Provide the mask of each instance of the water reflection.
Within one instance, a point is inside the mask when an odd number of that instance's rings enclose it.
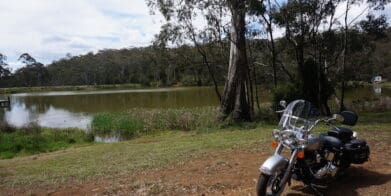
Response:
[[[92,119],[93,116],[82,113],[74,113],[61,109],[57,109],[53,106],[45,107],[45,110],[40,109],[39,105],[34,105],[26,106],[26,104],[19,102],[13,102],[10,110],[5,111],[4,116],[5,121],[12,125],[17,127],[21,127],[26,126],[31,123],[35,123],[42,127],[59,128],[67,128],[72,127],[84,129],[87,129]]]
[[[375,84],[373,87],[374,93],[377,95],[381,95],[381,93],[382,89],[380,85]]]
[[[11,109],[5,112],[4,119],[5,117],[5,121],[12,125],[19,127],[26,126],[29,122],[33,122],[34,117],[34,113],[30,111],[26,108],[25,104],[17,103],[16,104],[12,104]]]
[[[117,135],[113,135],[109,136],[111,135],[105,136],[101,136],[95,135],[94,137],[94,141],[97,142],[109,143],[113,143],[121,141],[121,136]]]
[[[24,93],[11,95],[11,108],[0,111],[0,118],[6,121],[10,124],[18,127],[25,126],[32,122],[34,122],[41,126],[58,128],[75,127],[87,129],[92,119],[93,114],[99,112],[116,112],[125,111],[132,108],[174,108],[191,107],[214,106],[218,106],[218,100],[212,87],[188,87],[184,88],[141,89],[131,90],[122,90],[79,92],[56,92],[34,93]],[[390,104],[391,88],[384,88],[367,86],[353,89],[346,90],[346,106],[357,111],[368,111],[380,109],[386,110],[391,108]],[[271,101],[271,91],[263,89],[259,86],[259,96],[263,104]],[[112,141],[116,140],[116,137],[97,137],[96,140]],[[338,106],[333,101],[329,101],[332,111],[338,111]]]
[[[29,108],[37,105],[40,112],[44,112],[51,106],[73,112],[78,113],[94,113],[107,111],[114,112],[123,111],[127,109],[138,107],[147,108],[177,108],[186,107],[209,106],[218,105],[218,100],[213,89],[208,87],[202,87],[200,88],[174,88],[158,89],[110,91],[82,92],[60,92],[38,93],[27,93],[14,95],[10,97],[16,101],[23,102]]]

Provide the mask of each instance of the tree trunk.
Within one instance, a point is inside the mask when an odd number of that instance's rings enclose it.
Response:
[[[348,46],[348,40],[347,42],[348,36],[347,38],[348,30],[348,25],[347,20],[349,9],[349,5],[350,1],[348,0],[346,4],[345,16],[345,20],[344,37],[344,42],[343,61],[342,74],[341,91],[340,110],[341,111],[345,110],[346,109],[344,104],[345,86],[345,71]]]
[[[247,100],[246,83],[248,81],[248,66],[246,50],[245,27],[245,1],[239,0],[230,0],[228,2],[230,6],[232,16],[231,21],[231,39],[230,58],[228,74],[220,106],[221,113],[220,117],[222,120],[226,118],[231,114],[234,121],[251,121],[250,109],[250,105]]]
[[[277,70],[276,59],[276,55],[274,39],[273,35],[272,18],[272,13],[270,13],[269,16],[269,21],[267,22],[269,35],[270,37],[271,44],[272,62],[273,74],[274,88],[278,87],[277,86],[277,73],[276,68]],[[270,10],[272,9],[270,0],[268,0],[268,5]]]

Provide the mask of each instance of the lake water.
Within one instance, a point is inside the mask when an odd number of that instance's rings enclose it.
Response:
[[[41,126],[46,127],[60,128],[73,127],[87,129],[92,119],[93,114],[100,112],[116,112],[125,111],[131,108],[174,108],[191,107],[214,106],[218,106],[218,100],[212,87],[181,87],[177,88],[140,89],[126,90],[84,91],[71,91],[11,94],[11,108],[0,110],[0,118],[12,125],[18,127],[25,126],[33,122]],[[349,90],[347,92],[347,104],[355,104],[360,107],[377,107],[377,103],[386,102],[386,107],[390,107],[391,89],[368,86]],[[270,102],[272,92],[265,90],[259,89],[261,102]]]

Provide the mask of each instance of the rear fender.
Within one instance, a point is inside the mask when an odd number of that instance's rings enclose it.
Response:
[[[287,163],[288,165],[288,160],[282,156],[278,154],[275,154],[267,159],[262,165],[259,169],[261,173],[269,175],[273,175],[279,169],[286,167]]]

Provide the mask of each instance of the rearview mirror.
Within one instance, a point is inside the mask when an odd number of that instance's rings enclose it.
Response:
[[[339,115],[343,117],[342,125],[343,124],[352,126],[355,125],[357,122],[358,118],[357,114],[351,111],[342,111]]]
[[[286,108],[286,101],[285,100],[281,100],[279,103],[279,105],[283,107],[284,108]]]

